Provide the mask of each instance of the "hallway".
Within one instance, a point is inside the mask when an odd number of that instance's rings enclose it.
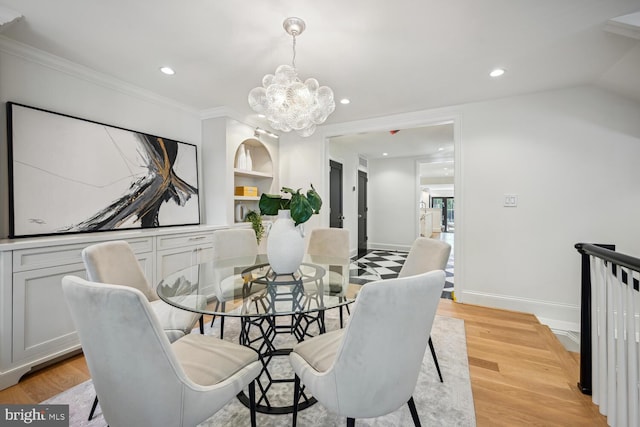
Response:
[[[369,250],[365,255],[359,258],[351,265],[350,278],[350,283],[361,284],[376,280],[393,278],[397,277],[407,256],[408,252],[380,250]],[[442,298],[449,299],[453,299],[454,283],[454,233],[447,232],[441,233],[433,237],[449,243],[452,247],[446,269],[445,268],[446,278],[445,287],[442,294]],[[368,268],[359,268],[359,266],[365,266]]]

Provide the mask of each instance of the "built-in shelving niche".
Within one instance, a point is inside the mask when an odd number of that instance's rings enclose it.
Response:
[[[272,188],[273,180],[273,162],[269,152],[262,142],[254,138],[244,140],[236,151],[234,158],[234,212],[235,222],[241,222],[246,214],[250,210],[258,210],[258,204],[261,194],[273,192]],[[251,154],[252,165],[250,170],[239,168],[238,160],[242,147]],[[250,186],[259,188],[257,196],[239,196],[235,195],[235,187],[240,186]]]

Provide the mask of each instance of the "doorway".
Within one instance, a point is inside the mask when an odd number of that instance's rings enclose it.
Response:
[[[367,242],[368,238],[367,233],[367,213],[368,209],[367,204],[367,188],[368,178],[366,172],[358,170],[358,258],[366,254],[368,247]]]
[[[343,165],[330,159],[330,227],[335,228],[343,228],[344,223],[343,206]]]
[[[442,213],[442,232],[455,232],[455,208],[454,197],[431,197],[431,207],[434,208],[441,209]]]

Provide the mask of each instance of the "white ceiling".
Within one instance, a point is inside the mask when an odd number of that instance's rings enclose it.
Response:
[[[343,122],[588,83],[599,84],[640,100],[640,44],[637,20],[622,20],[617,24],[627,31],[604,31],[610,19],[640,11],[640,0],[463,0],[453,1],[415,0],[377,1],[367,0],[276,0],[272,1],[214,0],[0,0],[0,11],[10,9],[24,16],[21,20],[0,27],[2,35],[72,61],[199,110],[226,107],[241,117],[253,116],[247,104],[247,93],[281,63],[291,63],[291,38],[283,31],[282,22],[288,15],[305,19],[308,29],[298,38],[296,63],[301,78],[314,77],[334,90],[336,98],[350,97],[351,105],[338,105],[327,123]],[[501,79],[491,79],[487,73],[497,65],[508,69]],[[176,75],[169,77],[157,71],[163,64],[175,68]],[[1,12],[0,18],[13,15]]]

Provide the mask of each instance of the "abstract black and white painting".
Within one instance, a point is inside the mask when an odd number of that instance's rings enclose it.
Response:
[[[199,224],[199,202],[196,146],[173,140],[52,112],[15,103],[7,103],[10,183],[10,237],[16,237]]]

